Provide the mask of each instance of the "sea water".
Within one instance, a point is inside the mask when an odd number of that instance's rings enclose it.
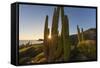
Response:
[[[33,40],[19,40],[19,45],[26,44],[29,42],[31,43],[29,44],[39,44],[43,43],[43,41]]]

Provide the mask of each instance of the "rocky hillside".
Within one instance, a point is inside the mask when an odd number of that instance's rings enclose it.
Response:
[[[91,28],[83,32],[84,34],[85,39],[88,40],[96,40],[96,28]],[[76,45],[78,41],[77,36],[77,34],[73,34],[75,35],[71,35],[70,37],[72,44],[72,45]]]

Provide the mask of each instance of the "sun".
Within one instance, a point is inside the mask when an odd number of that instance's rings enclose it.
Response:
[[[51,39],[51,35],[50,36],[49,34],[48,39]]]

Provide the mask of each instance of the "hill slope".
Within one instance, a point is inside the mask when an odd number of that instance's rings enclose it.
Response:
[[[85,39],[88,40],[96,40],[96,28],[91,28],[83,32],[84,34]],[[76,45],[78,41],[77,36],[77,34],[73,34],[75,35],[71,35],[70,37],[72,44],[72,45]]]

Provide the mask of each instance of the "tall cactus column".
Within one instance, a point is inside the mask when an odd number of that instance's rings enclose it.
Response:
[[[51,34],[52,39],[50,45],[49,58],[48,62],[51,62],[53,60],[54,54],[54,37],[53,36],[54,30],[53,30],[55,26],[54,24],[56,16],[56,7],[54,10],[52,23]]]
[[[68,61],[70,56],[70,48],[71,44],[70,46],[69,32],[69,23],[67,15],[65,17],[64,13],[64,9],[65,8],[61,7],[61,13],[62,27],[62,32],[61,32],[63,43],[63,47],[64,57],[64,61]]]
[[[44,34],[44,52],[47,59],[48,59],[49,50],[48,37],[49,33],[48,22],[48,17],[47,15],[45,21]]]
[[[82,41],[86,40],[85,39],[84,36],[83,27],[81,30]]]
[[[52,23],[51,32],[51,37],[52,37],[50,49],[49,60],[50,62],[54,62],[55,61],[54,57],[55,59],[55,53],[58,43],[58,26],[59,16],[59,12],[60,8],[58,6],[57,10],[55,7],[54,11]]]
[[[64,15],[64,8],[62,7],[58,7],[54,9],[53,20],[52,20],[51,35],[52,39],[49,43],[48,35],[49,36],[48,20],[48,16],[46,16],[45,24],[44,33],[44,44],[45,48],[44,46],[44,52],[48,61],[49,62],[53,62],[58,61],[60,60],[58,59],[63,57],[64,61],[68,61],[70,57],[70,51],[71,47],[70,49],[71,44],[70,46],[69,30],[69,23],[67,15]],[[62,35],[58,36],[59,32],[58,29],[59,15],[60,9],[61,11],[61,19],[62,25],[61,34]]]
[[[79,44],[82,40],[80,29],[78,25],[77,26],[77,30],[78,36],[77,34],[78,38],[78,39]]]

